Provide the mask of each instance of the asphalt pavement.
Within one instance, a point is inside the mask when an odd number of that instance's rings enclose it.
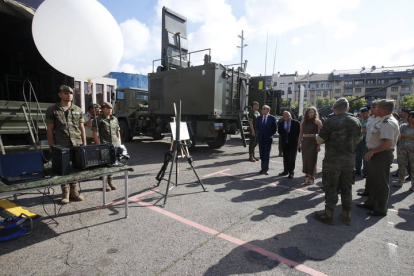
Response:
[[[196,171],[208,191],[204,192],[186,159],[181,159],[179,165],[178,186],[172,185],[166,205],[162,209],[163,197],[167,187],[165,179],[158,188],[155,178],[162,166],[165,152],[169,149],[169,139],[155,141],[143,138],[135,138],[133,142],[125,143],[132,158],[127,163],[136,170],[129,175],[129,217],[125,219],[123,202],[124,194],[123,175],[116,175],[114,180],[119,189],[107,193],[107,203],[116,202],[104,208],[99,208],[102,204],[102,183],[97,179],[80,184],[85,201],[71,203],[64,206],[56,205],[56,212],[60,213],[55,217],[55,206],[50,199],[37,192],[18,196],[19,203],[41,216],[34,220],[35,228],[31,234],[9,241],[0,243],[0,275],[399,275],[414,275],[414,194],[408,190],[411,184],[407,183],[400,189],[391,187],[390,208],[387,217],[369,217],[366,210],[354,207],[352,211],[352,226],[345,226],[338,218],[341,208],[340,200],[336,210],[335,226],[328,226],[313,219],[314,212],[324,210],[324,195],[321,189],[321,174],[319,173],[314,185],[306,186],[300,183],[303,177],[301,154],[298,155],[294,180],[278,176],[283,167],[282,158],[277,156],[277,140],[273,143],[269,175],[259,175],[260,162],[248,162],[248,148],[243,147],[240,138],[234,138],[220,149],[214,150],[205,145],[201,145],[192,150]],[[361,202],[356,193],[363,190],[365,180],[357,175],[357,181],[353,188],[354,203]],[[324,151],[323,146],[318,158],[318,172],[320,172]],[[51,198],[58,202],[61,192],[58,186]],[[171,182],[175,185],[175,170]],[[398,168],[394,162],[391,172]],[[397,178],[392,178],[392,183],[396,183]]]

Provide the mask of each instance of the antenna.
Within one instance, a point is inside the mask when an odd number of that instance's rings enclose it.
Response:
[[[277,36],[275,49],[274,58],[274,62],[273,67],[272,76],[274,75],[275,65],[277,53],[278,41],[278,36]]]
[[[268,41],[268,30],[267,28],[267,32],[266,47],[265,62],[265,71],[264,76],[266,76],[267,62],[267,55]]]

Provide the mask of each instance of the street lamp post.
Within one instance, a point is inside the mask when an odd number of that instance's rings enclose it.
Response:
[[[242,33],[240,37],[240,35],[237,36],[241,39],[241,45],[236,47],[239,48],[241,49],[241,68],[243,68],[243,48],[249,45],[247,44],[243,44],[244,42],[244,32],[242,29]]]

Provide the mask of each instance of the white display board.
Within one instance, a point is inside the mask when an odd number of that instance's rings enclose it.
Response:
[[[181,122],[180,125],[180,140],[190,140],[190,136],[188,131],[187,124],[186,122]],[[171,122],[170,125],[172,136],[174,142],[176,139],[176,122]]]

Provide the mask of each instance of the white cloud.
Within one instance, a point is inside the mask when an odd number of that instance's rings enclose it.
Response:
[[[355,32],[357,25],[357,23],[356,22],[348,21],[340,21],[338,24],[338,26],[335,33],[335,38],[341,38],[350,37]]]
[[[267,29],[270,35],[275,35],[285,33],[296,28],[313,24],[317,22],[325,23],[324,27],[337,27],[340,22],[339,15],[344,9],[351,9],[356,8],[359,4],[359,0],[340,1],[324,0],[297,0],[293,1],[289,0],[247,0],[245,3],[246,19],[249,24],[251,33],[263,38],[266,34]]]
[[[374,65],[378,66],[395,66],[412,64],[414,59],[414,38],[407,39],[403,39],[385,44],[374,44],[376,45],[363,48],[353,54],[354,55],[342,57],[337,60],[314,66],[313,70],[314,72],[325,73],[330,72],[335,69],[337,70],[346,69],[354,69],[361,68],[364,66],[369,68]]]
[[[137,58],[149,48],[150,35],[150,31],[148,27],[134,18],[126,21],[120,24],[120,26],[124,39],[124,58],[127,59]]]
[[[152,66],[149,66],[141,68],[135,68],[137,67],[133,64],[129,63],[125,63],[118,65],[118,66],[116,70],[117,72],[132,73],[141,74],[145,75],[149,73],[152,73]]]
[[[290,44],[294,46],[300,45],[302,43],[302,39],[299,37],[295,37],[291,40]]]
[[[295,67],[300,67],[304,65],[304,62],[302,61],[297,61],[294,63]]]
[[[304,37],[307,39],[312,39],[313,38],[313,34],[306,34]]]

